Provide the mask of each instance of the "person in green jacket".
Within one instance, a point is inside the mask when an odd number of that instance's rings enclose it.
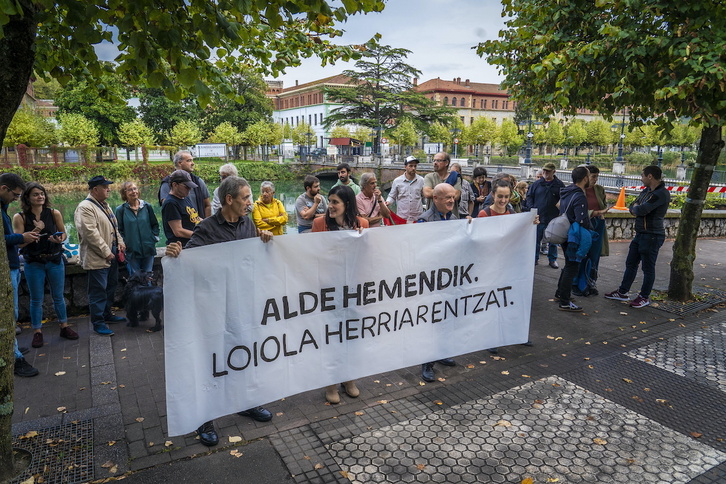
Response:
[[[156,252],[156,243],[159,239],[159,224],[151,204],[139,198],[139,188],[132,182],[125,182],[121,185],[120,193],[124,203],[117,207],[115,213],[120,233],[126,243],[126,253],[127,269],[130,275],[137,271],[152,272],[154,259]]]

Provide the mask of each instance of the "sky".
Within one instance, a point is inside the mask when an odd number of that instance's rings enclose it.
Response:
[[[388,0],[382,13],[352,16],[347,22],[337,25],[346,32],[342,37],[334,39],[337,43],[352,44],[365,42],[378,32],[382,35],[380,43],[397,48],[404,48],[413,52],[407,57],[407,63],[423,72],[418,83],[438,77],[449,80],[459,77],[463,80],[469,79],[473,82],[498,83],[503,80],[495,68],[478,56],[472,47],[485,40],[495,39],[504,27],[504,20],[501,16],[502,4],[496,0]],[[346,69],[354,69],[354,63],[339,62],[332,66],[321,67],[319,58],[303,59],[301,67],[291,69],[276,79],[284,81],[284,87],[294,86],[296,79],[300,84],[341,73]]]

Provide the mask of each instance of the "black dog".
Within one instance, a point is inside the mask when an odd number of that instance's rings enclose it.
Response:
[[[127,326],[132,327],[138,326],[140,320],[146,321],[150,311],[153,315],[157,324],[147,331],[154,332],[162,330],[162,323],[160,314],[163,309],[163,291],[162,287],[152,286],[152,273],[148,273],[141,271],[137,271],[127,281],[124,291],[124,297],[126,314],[128,321]]]

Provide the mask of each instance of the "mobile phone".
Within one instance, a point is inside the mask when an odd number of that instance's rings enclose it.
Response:
[[[55,237],[62,236],[64,232],[59,232],[61,231],[57,232],[53,234],[51,235],[53,236],[57,236]]]

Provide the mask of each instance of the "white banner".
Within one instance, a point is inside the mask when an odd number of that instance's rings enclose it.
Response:
[[[165,350],[168,432],[172,436],[191,432],[206,421],[312,389],[487,348],[522,343],[528,340],[535,252],[534,213],[527,213],[481,219],[414,224],[364,230],[284,235],[265,244],[257,238],[183,250],[178,259],[164,258]]]

